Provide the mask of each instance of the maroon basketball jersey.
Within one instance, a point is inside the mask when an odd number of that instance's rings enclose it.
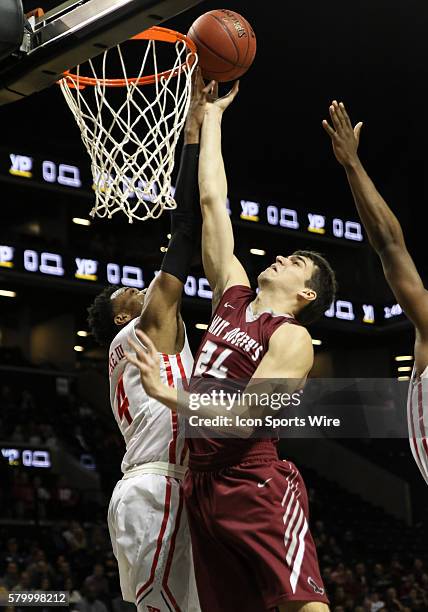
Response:
[[[223,379],[248,382],[268,350],[270,338],[276,329],[286,323],[299,324],[292,315],[279,315],[269,312],[253,315],[251,305],[257,294],[252,288],[241,285],[231,287],[225,291],[213,315],[196,356],[192,377],[191,393],[206,393],[210,391],[209,379],[213,379],[212,389],[219,389],[219,379]],[[190,451],[190,466],[194,461],[219,464],[246,455],[259,440],[234,438],[209,438],[209,430],[205,430],[203,437],[193,437],[188,440]]]

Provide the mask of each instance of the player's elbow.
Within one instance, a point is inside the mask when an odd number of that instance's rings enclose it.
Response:
[[[215,199],[215,196],[212,190],[208,187],[206,185],[202,186],[200,184],[200,204],[202,209],[211,207],[214,199]]]
[[[371,245],[380,256],[387,253],[389,249],[405,248],[405,244],[403,234],[400,225],[394,222],[392,223],[379,223],[373,232],[369,233],[368,238]]]
[[[223,197],[221,193],[216,193],[215,190],[208,189],[206,190],[200,190],[200,200],[201,210],[203,215],[208,213],[212,210],[217,209],[220,207],[225,208],[226,195]]]

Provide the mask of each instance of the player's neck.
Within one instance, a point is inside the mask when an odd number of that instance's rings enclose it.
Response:
[[[279,300],[277,295],[267,289],[261,289],[252,303],[252,310],[254,314],[259,314],[266,311],[271,312],[274,314],[287,314],[285,315],[293,316],[294,305],[291,300],[287,300],[283,298]]]

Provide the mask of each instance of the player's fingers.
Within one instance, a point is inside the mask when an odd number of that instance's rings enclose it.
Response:
[[[343,128],[346,124],[346,122],[345,117],[343,113],[342,108],[337,100],[333,100],[333,104],[335,112],[337,117],[340,122],[340,124]]]
[[[238,79],[233,85],[232,89],[231,89],[227,95],[227,97],[229,97],[233,100],[236,96],[239,90],[239,86],[240,82]]]
[[[331,136],[332,136],[335,134],[335,130],[331,127],[327,120],[324,119],[322,122],[322,125],[325,131]]]
[[[352,124],[344,104],[343,102],[340,102],[339,105],[345,124],[351,129],[352,129]]]
[[[219,100],[223,102],[222,106],[225,108],[233,101],[237,94],[239,90],[239,81],[236,81],[231,89],[226,95],[222,96]]]
[[[204,105],[208,102],[206,101],[211,101],[211,93],[213,86],[214,81],[210,81],[209,83],[202,88],[200,97],[199,102],[199,104]]]
[[[335,111],[336,117],[339,123],[341,128],[345,127],[345,120],[343,115],[342,110],[337,101],[338,100],[334,100],[333,103],[332,102]]]
[[[212,80],[203,88],[203,93],[206,95],[210,94],[212,91],[214,87],[215,82],[216,81]]]
[[[149,337],[140,329],[136,329],[136,334],[139,339],[140,339],[147,351],[147,353],[153,357],[157,354],[157,351],[153,343]]]
[[[139,360],[133,355],[129,353],[126,351],[124,351],[125,357],[127,361],[135,366],[139,369],[141,369],[141,364]]]
[[[363,122],[359,122],[354,128],[354,134],[357,141],[358,144],[359,142],[361,129],[363,125]]]
[[[335,130],[336,131],[342,130],[341,129],[341,125],[336,112],[334,105],[332,103],[329,108],[329,112],[332,123]]]

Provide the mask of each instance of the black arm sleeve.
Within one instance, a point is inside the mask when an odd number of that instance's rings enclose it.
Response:
[[[175,199],[177,203],[177,208],[171,212],[171,239],[166,253],[162,261],[161,270],[174,276],[185,284],[195,249],[200,242],[202,221],[199,198],[198,176],[199,144],[188,144],[183,147],[175,194]]]

